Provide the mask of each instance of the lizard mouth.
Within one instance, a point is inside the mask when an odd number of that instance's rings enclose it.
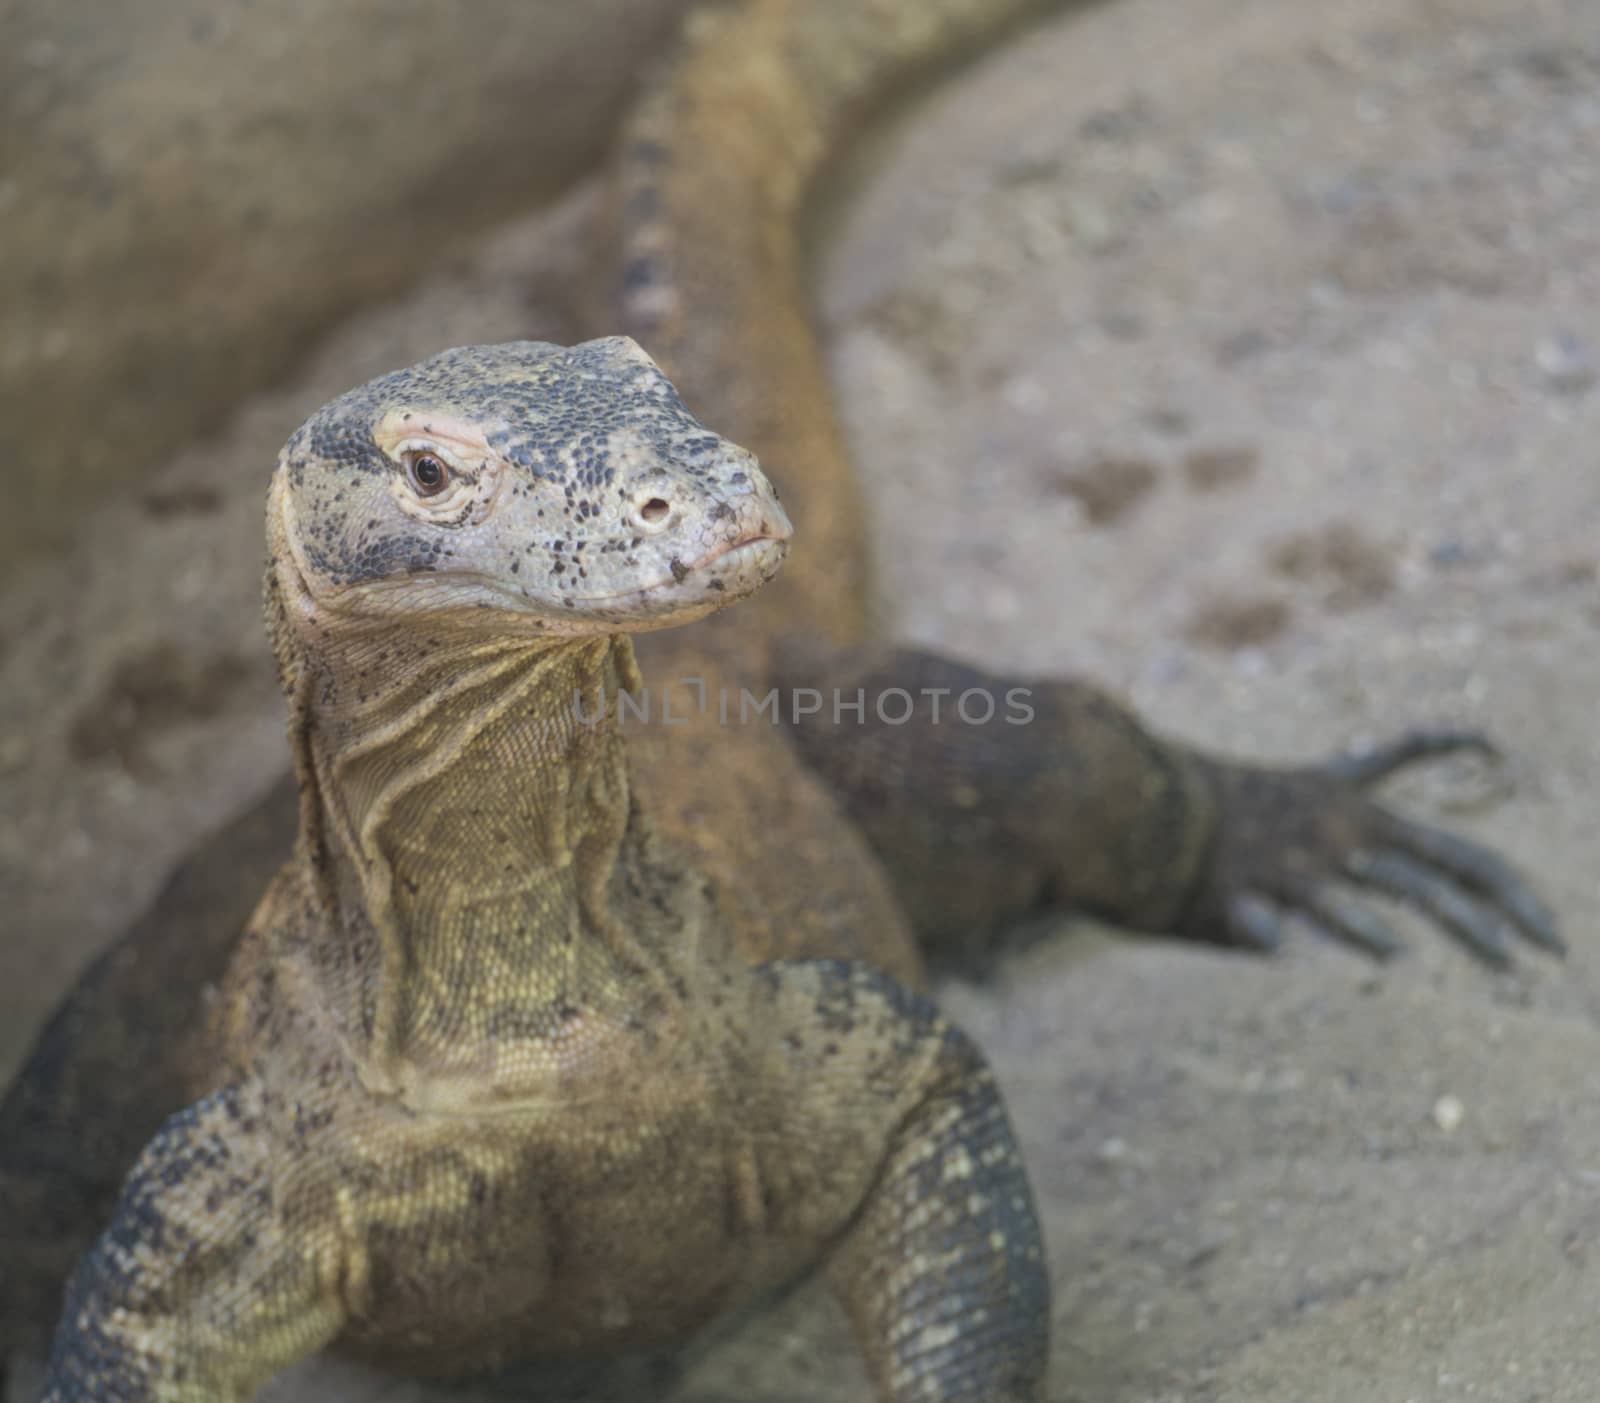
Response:
[[[765,584],[776,575],[788,553],[793,528],[780,505],[768,495],[758,498],[752,494],[726,514],[736,518],[725,523],[725,532],[708,540],[702,535],[698,555],[673,555],[668,562],[669,576],[644,589],[641,594],[655,603],[673,600],[688,608],[705,601],[714,607],[737,600]]]
[[[659,601],[674,597],[688,607],[699,601],[732,602],[762,586],[778,573],[789,550],[788,536],[755,533],[716,544],[691,562],[674,556],[670,564],[670,575],[640,592],[642,598]]]
[[[688,569],[693,574],[719,563],[726,567],[742,567],[748,564],[760,565],[770,560],[774,571],[787,555],[789,546],[788,537],[762,533],[756,533],[734,541],[715,546]]]

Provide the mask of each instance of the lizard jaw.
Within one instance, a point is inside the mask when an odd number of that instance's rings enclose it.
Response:
[[[770,486],[763,478],[756,488],[724,501],[706,514],[703,526],[687,544],[692,549],[669,557],[667,576],[604,600],[589,600],[630,614],[637,628],[669,627],[701,617],[746,597],[775,577],[787,556],[794,528]]]
[[[681,576],[675,570],[673,580],[654,587],[658,589],[687,586],[698,578],[704,579],[706,588],[717,593],[727,593],[731,599],[741,598],[771,580],[779,571],[788,553],[789,545],[787,536],[758,535],[714,547]]]
[[[596,602],[610,606],[629,631],[672,627],[702,618],[752,594],[777,575],[789,550],[789,529],[786,517],[782,523],[782,534],[749,534],[714,544],[692,563],[673,558],[671,575],[636,591]]]

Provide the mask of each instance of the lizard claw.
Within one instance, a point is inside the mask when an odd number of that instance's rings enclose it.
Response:
[[[1494,762],[1503,758],[1500,749],[1481,731],[1466,729],[1430,729],[1418,728],[1375,746],[1350,751],[1333,759],[1321,767],[1321,772],[1332,779],[1365,788],[1387,778],[1418,761],[1466,751],[1475,751]]]
[[[1386,828],[1390,846],[1384,853],[1365,857],[1366,872],[1353,871],[1355,878],[1421,906],[1473,944],[1469,930],[1481,930],[1481,912],[1487,909],[1496,918],[1496,934],[1518,936],[1552,953],[1564,956],[1567,946],[1558,931],[1554,914],[1507,861],[1485,848],[1444,831],[1390,816]],[[1483,904],[1471,906],[1480,918],[1468,927],[1457,927],[1447,916],[1463,899],[1463,890]],[[1508,942],[1491,934],[1485,942],[1491,951]],[[1363,866],[1363,854],[1352,854],[1354,867]],[[1372,867],[1373,856],[1382,858],[1375,873]],[[1440,892],[1449,893],[1442,906],[1438,904]]]
[[[1478,959],[1497,970],[1508,967],[1521,940],[1559,956],[1566,951],[1554,915],[1511,864],[1492,851],[1447,832],[1400,817],[1366,796],[1364,790],[1415,762],[1470,749],[1498,760],[1500,752],[1480,731],[1419,728],[1384,744],[1305,769],[1278,771],[1223,764],[1214,771],[1222,812],[1212,869],[1200,900],[1184,927],[1193,934],[1268,953],[1283,945],[1290,920],[1378,959],[1390,959],[1404,948],[1393,927],[1351,886],[1398,901],[1421,912]]]

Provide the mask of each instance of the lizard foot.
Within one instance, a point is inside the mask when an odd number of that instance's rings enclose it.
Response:
[[[1509,862],[1489,850],[1446,831],[1400,817],[1368,796],[1371,787],[1418,761],[1469,750],[1499,756],[1488,738],[1474,731],[1415,730],[1368,751],[1342,755],[1317,767],[1279,770],[1214,763],[1210,772],[1221,802],[1222,819],[1209,875],[1181,927],[1185,934],[1271,952],[1283,943],[1291,920],[1383,960],[1399,952],[1402,943],[1390,924],[1364,897],[1374,892],[1416,908],[1486,965],[1507,968],[1521,940],[1558,955],[1566,950],[1551,912]]]

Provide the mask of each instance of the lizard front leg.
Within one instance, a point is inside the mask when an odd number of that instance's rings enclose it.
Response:
[[[998,1089],[980,1051],[927,1000],[866,966],[821,960],[773,963],[756,970],[769,1002],[760,1026],[772,1029],[785,1119],[764,1180],[779,1213],[838,1209],[841,1196],[859,1201],[828,1257],[828,1277],[848,1312],[881,1403],[1032,1403],[1040,1397],[1048,1356],[1050,1288],[1041,1233],[1020,1152]]]
[[[1470,732],[1415,732],[1366,755],[1292,770],[1223,761],[1157,737],[1105,693],[1080,682],[1002,678],[950,659],[905,649],[843,648],[792,638],[778,650],[782,707],[802,754],[841,797],[884,861],[923,932],[949,946],[1041,908],[1087,911],[1135,928],[1269,949],[1281,943],[1287,916],[1382,958],[1400,946],[1384,918],[1358,897],[1363,888],[1415,905],[1481,960],[1504,965],[1519,938],[1558,953],[1562,947],[1552,916],[1522,879],[1498,856],[1449,834],[1400,818],[1368,797],[1369,786],[1414,760],[1487,743]]]
[[[36,1357],[45,1351],[68,1274],[109,1218],[130,1166],[167,1117],[218,1084],[217,1062],[204,1038],[206,989],[221,979],[255,903],[290,846],[298,800],[293,780],[279,785],[255,808],[211,837],[175,872],[153,906],[95,960],[41,1032],[0,1105],[0,1372],[13,1349]]]
[[[251,1083],[223,1088],[169,1118],[136,1163],[123,1188],[113,1219],[72,1277],[49,1365],[43,1403],[228,1403],[249,1398],[271,1374],[333,1339],[343,1321],[337,1213],[320,1211],[314,1198],[273,1183],[265,1124],[268,1117],[261,1089]]]

